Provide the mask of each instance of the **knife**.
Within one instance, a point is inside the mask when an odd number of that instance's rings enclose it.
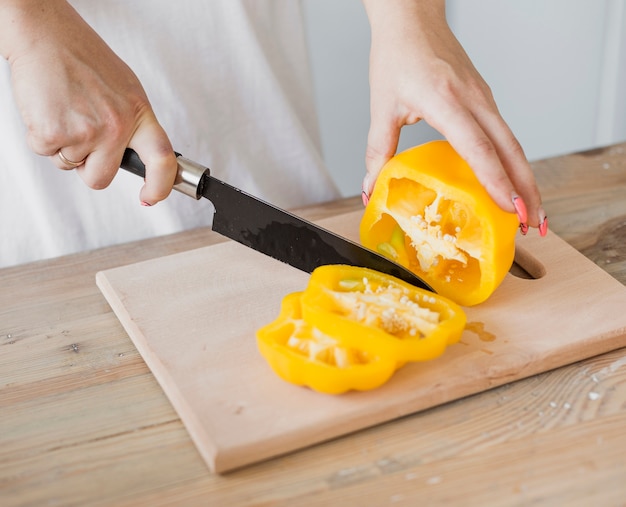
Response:
[[[196,199],[204,197],[211,201],[215,209],[212,225],[212,230],[257,251],[309,273],[321,265],[334,264],[344,264],[369,268],[401,279],[413,285],[430,291],[434,290],[414,273],[375,252],[255,197],[212,176],[209,169],[184,157],[177,153],[178,168],[174,189]],[[145,166],[135,151],[126,148],[120,167],[145,179]]]

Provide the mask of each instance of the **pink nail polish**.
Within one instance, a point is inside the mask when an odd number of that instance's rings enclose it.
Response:
[[[372,190],[370,182],[370,178],[369,174],[366,173],[366,174],[362,182],[362,196],[363,206],[367,206],[368,203],[372,192]]]
[[[525,236],[527,233],[529,228],[527,224],[521,222],[519,226],[521,234]]]
[[[521,197],[515,195],[512,200],[519,220],[521,224],[527,224],[527,209],[525,203]]]
[[[539,233],[541,237],[545,237],[547,235],[548,227],[548,218],[544,217],[538,228],[539,229]]]
[[[141,205],[145,207],[148,207],[153,206],[151,204],[145,201],[141,201]]]
[[[367,206],[367,205],[369,201],[369,197],[365,191],[362,191],[362,195],[361,193],[362,198],[363,206]]]

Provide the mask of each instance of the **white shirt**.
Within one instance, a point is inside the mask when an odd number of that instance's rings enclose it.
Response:
[[[300,2],[289,0],[176,0],[105,0],[73,0],[72,5],[139,77],[159,120],[167,132],[176,151],[210,168],[213,176],[282,207],[291,207],[338,198],[338,191],[322,159]],[[166,200],[150,208],[140,206],[138,195],[142,180],[121,170],[107,189],[96,191],[88,188],[73,171],[58,171],[48,158],[34,155],[26,145],[24,127],[12,98],[8,63],[0,63],[0,267],[161,235],[210,224],[212,215],[210,203],[173,192]]]

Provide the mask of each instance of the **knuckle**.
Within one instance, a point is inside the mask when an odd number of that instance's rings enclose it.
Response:
[[[456,103],[459,101],[458,97],[457,86],[454,80],[452,80],[448,75],[440,76],[436,77],[433,90],[436,90],[436,94],[443,103]]]
[[[144,192],[144,195],[149,202],[154,203],[164,200],[168,197],[173,187],[163,186],[149,186],[147,183]]]
[[[378,149],[371,145],[367,145],[365,153],[365,158],[367,162],[371,162],[374,163],[379,161],[383,156],[381,152]]]
[[[468,86],[471,96],[475,97],[476,100],[481,99],[486,102],[490,105],[495,106],[495,101],[491,87],[483,80],[477,81],[471,81]]]
[[[80,174],[83,181],[89,188],[96,190],[101,190],[107,188],[111,182],[117,169],[105,168],[95,169],[92,167],[87,170],[83,170]]]
[[[171,188],[163,188],[158,191],[153,193],[154,199],[156,202],[161,201],[167,198],[171,192]]]
[[[503,172],[495,175],[491,178],[490,184],[494,191],[497,190],[501,190],[510,187],[510,181],[507,175]]]
[[[510,179],[504,170],[496,171],[486,173],[480,172],[477,175],[481,183],[490,195],[494,196],[498,195],[509,196],[513,188]]]
[[[507,146],[508,152],[512,154],[514,158],[526,158],[524,150],[520,142],[516,137],[512,135],[508,141]]]
[[[378,150],[372,147],[368,146],[365,153],[365,163],[368,173],[373,174],[378,174],[382,168],[384,164],[393,154],[389,156],[385,156]]]
[[[87,183],[87,184],[91,189],[98,190],[102,190],[108,187],[109,183],[101,180],[97,180]]]
[[[64,137],[58,129],[50,128],[46,129],[29,127],[27,131],[27,141],[32,150],[37,154],[47,156],[52,155],[62,146],[62,142]]]
[[[128,136],[129,125],[133,124],[115,110],[107,110],[102,117],[102,123],[101,127],[109,142],[116,143],[126,139]]]
[[[490,140],[486,136],[481,136],[476,139],[473,143],[470,148],[470,156],[472,160],[483,160],[497,156],[496,148]]]
[[[141,116],[142,112],[145,107],[144,101],[139,97],[132,94],[125,96],[125,103],[119,103],[114,101],[104,104],[99,112],[99,120],[95,123],[94,136],[101,135],[106,136],[107,142],[118,143],[127,143],[132,131],[137,127],[137,121]]]

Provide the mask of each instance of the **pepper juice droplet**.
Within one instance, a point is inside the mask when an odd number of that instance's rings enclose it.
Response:
[[[471,332],[477,335],[480,340],[484,342],[492,342],[496,340],[496,335],[485,330],[485,326],[483,322],[467,322],[465,328],[466,330]]]

